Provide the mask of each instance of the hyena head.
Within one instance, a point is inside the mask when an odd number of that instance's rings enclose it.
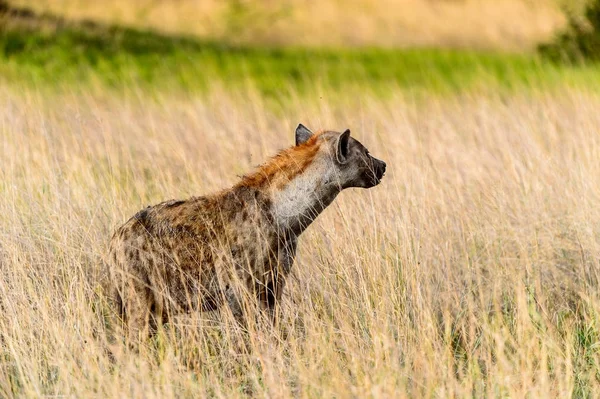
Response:
[[[311,140],[316,140],[320,142],[317,162],[327,164],[328,174],[339,186],[340,190],[353,187],[370,188],[379,184],[386,171],[386,163],[372,156],[364,145],[350,135],[350,129],[346,130],[342,133],[330,131],[319,133],[316,137],[305,125],[299,124],[296,130],[296,146],[303,145]]]
[[[330,204],[343,189],[354,187],[369,188],[378,185],[383,177],[386,169],[386,163],[373,157],[361,143],[350,136],[349,129],[342,133],[330,131],[313,133],[303,125],[299,125],[296,130],[296,145],[281,152],[253,173],[245,177],[237,186],[244,187],[252,187],[265,189],[270,198],[273,214],[279,227],[298,235]]]

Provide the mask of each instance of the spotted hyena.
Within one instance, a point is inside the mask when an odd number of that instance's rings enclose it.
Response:
[[[282,294],[286,278],[293,264],[299,236],[342,190],[353,187],[370,188],[379,184],[385,172],[386,164],[370,155],[367,149],[350,135],[350,129],[343,132],[325,131],[314,133],[301,124],[295,131],[295,145],[281,152],[229,189],[210,195],[179,201],[169,201],[141,210],[116,231],[110,243],[110,276],[113,298],[130,334],[145,336],[176,313],[215,310],[226,303],[237,318],[243,320],[243,296],[247,295],[266,311],[272,313]]]

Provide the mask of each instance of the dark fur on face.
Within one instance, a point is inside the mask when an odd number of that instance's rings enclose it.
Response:
[[[346,162],[339,166],[343,169],[347,169],[356,170],[355,177],[346,182],[343,188],[359,187],[360,188],[370,188],[379,184],[385,174],[386,168],[386,163],[372,156],[364,145],[354,138],[350,137],[347,146],[348,146],[346,158]]]

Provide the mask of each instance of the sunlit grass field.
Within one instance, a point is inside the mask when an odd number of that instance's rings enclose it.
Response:
[[[0,139],[1,306],[0,325],[2,352],[0,391],[2,396],[234,397],[248,395],[278,397],[503,396],[584,396],[598,390],[599,301],[598,294],[600,139],[599,95],[566,87],[558,93],[529,93],[500,96],[476,93],[445,97],[431,96],[421,103],[398,95],[383,101],[369,94],[361,98],[339,96],[336,101],[290,100],[283,109],[271,110],[256,92],[214,91],[204,96],[106,97],[76,93],[48,96],[31,89],[16,90],[5,85],[1,88]],[[301,239],[299,256],[284,298],[281,323],[277,328],[252,329],[246,337],[230,322],[208,323],[215,315],[194,315],[177,320],[137,353],[117,343],[113,362],[107,352],[102,262],[112,230],[141,207],[167,199],[199,195],[232,185],[237,178],[280,148],[293,144],[293,129],[299,120],[312,127],[353,128],[353,134],[389,164],[385,182],[375,189],[345,191]]]
[[[594,397],[600,388],[600,93],[600,73],[596,65],[556,65],[531,53],[515,54],[470,50],[278,47],[228,43],[100,24],[60,24],[54,18],[11,21],[0,32],[0,397],[121,397],[144,398],[195,397],[381,397]],[[104,260],[112,231],[142,207],[166,200],[201,195],[226,188],[278,150],[294,144],[294,129],[299,122],[315,129],[352,129],[352,134],[389,165],[383,184],[370,190],[346,190],[301,237],[298,256],[285,292],[278,326],[252,325],[246,333],[225,314],[193,314],[177,318],[136,351],[110,336],[104,287],[107,277]]]

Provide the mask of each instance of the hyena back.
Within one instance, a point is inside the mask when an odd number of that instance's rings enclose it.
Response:
[[[117,230],[110,243],[110,280],[114,302],[132,337],[143,337],[178,313],[215,310],[227,303],[237,320],[243,320],[242,294],[250,294],[266,312],[273,313],[294,260],[298,237],[343,189],[353,187],[369,188],[379,184],[385,172],[385,163],[372,157],[361,143],[350,137],[349,129],[342,133],[326,131],[315,134],[300,124],[296,130],[296,145],[280,153],[233,187],[217,194],[180,201],[169,201],[141,210]]]

